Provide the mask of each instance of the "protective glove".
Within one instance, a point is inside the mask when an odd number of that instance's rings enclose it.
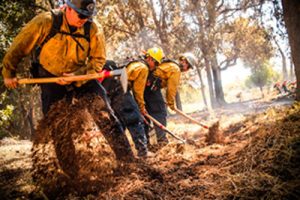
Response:
[[[172,104],[168,104],[168,106],[170,109],[175,111],[175,104],[173,102]]]
[[[148,114],[148,113],[144,106],[140,108],[140,111],[142,115]]]
[[[13,78],[4,78],[4,82],[5,86],[9,89],[13,89],[17,88],[18,84],[17,78],[15,77]]]
[[[86,81],[79,81],[75,82],[75,86],[78,87],[80,87],[84,84],[88,82],[88,80],[84,80]],[[80,75],[89,74],[93,74],[98,73],[93,69],[89,69],[85,71],[87,72],[83,74]],[[81,74],[77,74],[75,75],[79,75]]]

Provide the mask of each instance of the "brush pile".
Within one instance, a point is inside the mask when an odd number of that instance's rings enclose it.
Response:
[[[222,199],[300,199],[300,110],[300,103],[293,105],[292,109],[284,110],[276,110],[272,109],[267,112],[255,120],[259,125],[264,124],[258,129],[251,133],[251,137],[249,142],[242,150],[225,162],[223,167],[229,169],[227,177],[219,191],[222,191]]]
[[[170,139],[171,143],[156,152],[156,156],[144,162],[133,163],[122,169],[123,173],[118,174],[115,169],[116,165],[113,153],[100,133],[96,128],[88,107],[93,106],[88,98],[71,104],[63,101],[53,107],[50,113],[40,126],[33,147],[33,165],[35,181],[44,187],[44,192],[63,197],[62,191],[75,198],[100,199],[226,199],[300,199],[300,102],[288,108],[284,107],[267,109],[264,113],[249,116],[238,122],[222,129],[222,137],[214,135],[220,142],[211,142],[204,133],[199,134],[193,142],[197,145],[177,144],[175,140]],[[186,124],[178,120],[174,126],[178,130],[186,130]],[[181,131],[182,137],[187,132]],[[66,114],[63,110],[69,110]],[[228,116],[228,122],[232,119]],[[188,137],[193,134],[189,132]]]
[[[159,179],[155,178],[149,179],[145,173],[132,172],[126,176],[119,177],[116,181],[114,185],[110,190],[101,192],[98,197],[102,199],[221,199],[299,199],[300,174],[299,170],[300,162],[300,104],[296,104],[291,108],[269,109],[264,113],[246,118],[246,120],[233,125],[223,131],[226,141],[223,145],[215,144],[210,145],[205,136],[196,141],[199,145],[170,144],[158,151],[156,157],[148,161],[150,165],[159,169],[160,175]]]
[[[109,178],[116,166],[115,157],[107,142],[95,124],[91,111],[96,110],[100,111],[104,107],[104,103],[100,98],[93,96],[89,96],[70,102],[65,99],[52,106],[46,117],[40,122],[35,135],[32,148],[33,170],[33,180],[42,188],[44,193],[49,197],[55,197],[72,192],[79,194],[89,193],[100,189],[109,185]],[[107,117],[103,114],[98,116],[97,120],[105,122]],[[105,185],[102,184],[105,179]]]

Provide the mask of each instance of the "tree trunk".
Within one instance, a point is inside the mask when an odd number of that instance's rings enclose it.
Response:
[[[286,60],[286,57],[284,53],[276,39],[274,38],[275,43],[277,46],[279,51],[282,58],[282,70],[283,78],[285,81],[288,77],[287,68]]]
[[[205,60],[205,63],[207,75],[207,79],[209,88],[209,93],[210,97],[211,107],[214,108],[216,107],[216,101],[214,89],[213,84],[212,76],[211,71],[211,67],[209,62],[206,58]]]
[[[262,98],[266,97],[265,96],[263,91],[263,87],[259,87],[259,88],[261,92]]]
[[[222,88],[221,73],[220,68],[218,66],[217,62],[216,57],[213,57],[212,62],[212,70],[213,74],[214,86],[216,98],[216,100],[218,104],[218,106],[222,106],[222,105],[226,104],[224,97],[223,86]]]
[[[283,7],[283,11],[284,19],[288,34],[290,46],[291,46],[292,57],[294,65],[296,78],[297,80],[296,99],[300,101],[300,48],[300,36],[299,38],[300,30],[300,17],[299,13],[300,7],[300,1],[292,0],[282,0]]]
[[[294,67],[292,57],[290,60],[290,69],[289,78],[290,80],[294,80],[295,75],[294,74]]]
[[[180,95],[178,91],[176,94],[175,101],[176,99],[176,107],[180,110],[182,110],[182,105]]]
[[[34,120],[33,112],[34,108],[33,110],[34,106],[34,100],[32,96],[30,99],[30,101],[29,110],[27,116],[27,120],[29,124],[30,132],[30,138],[33,138],[34,132],[35,132],[33,118]]]
[[[206,107],[207,109],[208,107],[208,105],[206,97],[204,87],[205,89],[203,79],[202,77],[201,70],[198,66],[197,69],[196,67],[197,71],[200,81],[201,87],[201,92],[204,103]]]

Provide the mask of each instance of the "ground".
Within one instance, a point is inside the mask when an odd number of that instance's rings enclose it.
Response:
[[[299,153],[299,142],[300,119],[298,111],[288,111],[293,102],[285,99],[280,101],[250,101],[242,103],[232,104],[217,110],[213,113],[203,112],[192,113],[191,115],[201,122],[211,125],[216,119],[220,120],[220,130],[224,137],[220,144],[207,145],[206,136],[208,131],[176,115],[168,117],[168,128],[177,135],[187,140],[188,144],[182,144],[178,141],[170,137],[171,143],[154,153],[155,157],[130,165],[120,174],[115,174],[103,189],[95,193],[83,196],[75,193],[64,196],[58,199],[236,199],[277,199],[283,197],[287,199],[296,199],[299,195],[300,184],[298,170],[292,170],[288,172],[280,170],[274,167],[278,159],[275,155],[281,155],[279,149],[284,149],[285,155],[289,153],[289,159],[296,159],[293,163],[299,163],[299,157],[294,158],[295,151]],[[7,138],[0,141],[0,193],[1,199],[48,199],[44,193],[36,188],[31,178],[32,165],[30,157],[32,142]],[[290,138],[287,146],[293,151],[287,151],[284,146],[285,138]],[[286,165],[284,169],[295,169],[293,165]],[[282,121],[288,121],[288,127],[282,126]],[[285,156],[281,156],[278,160],[284,160]],[[283,128],[285,131],[286,137],[282,133]],[[278,176],[284,173],[284,177]]]

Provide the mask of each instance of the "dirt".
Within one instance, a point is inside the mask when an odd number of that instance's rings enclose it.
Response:
[[[170,137],[171,143],[155,152],[155,157],[129,164],[117,165],[111,151],[103,137],[91,122],[91,116],[84,109],[79,111],[76,115],[85,116],[74,120],[59,122],[60,128],[64,131],[63,124],[73,123],[73,133],[69,138],[74,143],[66,143],[73,148],[63,153],[55,149],[58,145],[49,139],[50,133],[49,127],[42,128],[44,131],[39,143],[32,151],[40,154],[32,157],[42,160],[33,160],[33,167],[30,150],[33,144],[28,141],[20,141],[9,138],[1,141],[0,152],[0,193],[1,199],[62,199],[236,199],[299,199],[300,195],[299,171],[296,167],[299,163],[299,155],[300,105],[289,108],[291,102],[259,102],[255,101],[223,108],[210,115],[206,113],[195,113],[191,115],[196,118],[212,124],[217,116],[220,124],[218,128],[221,138],[219,144],[212,140],[208,142],[207,137],[208,131],[188,122],[179,116],[170,116],[168,123],[168,128],[179,136],[194,142],[187,144],[181,144]],[[59,163],[56,157],[57,152],[61,153],[60,160],[65,159],[67,164]],[[65,157],[68,155],[77,155],[76,160]],[[50,197],[44,188],[52,190]],[[32,180],[32,174],[40,174],[41,178],[33,176]],[[86,141],[82,147],[79,141]],[[60,143],[64,138],[57,138]],[[91,149],[86,146],[94,144]],[[41,187],[48,185],[53,185],[53,187]],[[37,187],[37,182],[43,183]]]

